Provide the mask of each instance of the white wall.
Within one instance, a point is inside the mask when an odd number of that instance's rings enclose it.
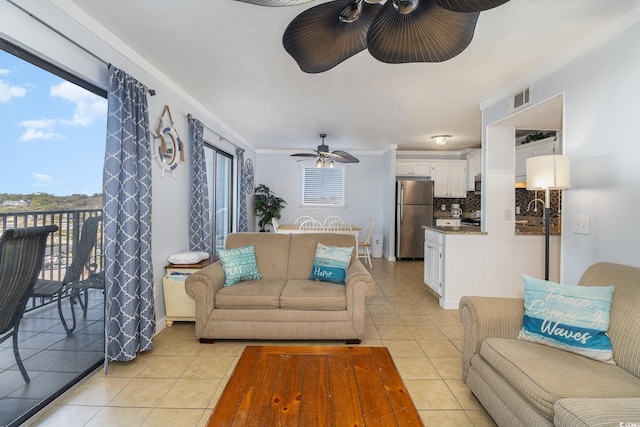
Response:
[[[248,144],[237,141],[237,137],[221,123],[213,113],[205,110],[186,93],[111,34],[106,32],[97,22],[73,9],[73,5],[68,5],[72,18],[50,3],[37,0],[21,1],[22,6],[34,12],[42,20],[72,36],[87,49],[105,61],[129,73],[135,78],[156,91],[157,95],[148,97],[151,129],[155,130],[165,105],[169,105],[177,132],[185,144],[185,163],[178,166],[175,178],[168,172],[161,178],[161,169],[154,164],[152,170],[153,215],[152,234],[152,252],[156,302],[156,317],[159,329],[165,326],[161,322],[165,315],[164,299],[162,287],[162,278],[167,259],[171,254],[188,250],[188,230],[190,183],[189,161],[191,153],[191,145],[186,116],[189,112],[206,126],[205,138],[230,154],[235,155],[235,147],[227,141],[220,141],[219,134],[246,149],[245,158],[255,158],[255,151]],[[0,2],[0,36],[103,88],[107,89],[108,73],[107,66],[6,2]]]
[[[385,151],[383,158],[384,169],[382,178],[388,191],[383,191],[383,227],[382,231],[383,237],[383,256],[391,261],[395,261],[395,231],[396,197],[395,193],[396,189],[396,163],[397,145],[391,145],[387,151]]]
[[[300,165],[313,165],[313,161],[299,162],[287,153],[262,153],[258,152],[256,160],[256,185],[265,184],[279,197],[283,198],[287,202],[287,206],[283,209],[280,223],[293,223],[298,216],[309,215],[321,220],[331,215],[336,215],[355,225],[364,228],[371,217],[375,220],[374,234],[385,234],[387,229],[383,229],[383,212],[385,192],[389,190],[385,178],[389,173],[382,154],[366,154],[351,152],[361,161],[356,164],[346,164],[346,208],[306,208],[300,206]]]
[[[576,49],[572,60],[561,63],[556,61],[548,72],[537,72],[530,82],[522,79],[504,92],[514,91],[528,83],[532,83],[532,105],[560,93],[564,93],[564,151],[571,159],[571,189],[564,191],[561,280],[567,283],[576,283],[585,269],[594,262],[607,261],[640,266],[640,229],[636,219],[640,211],[640,144],[638,140],[638,102],[640,96],[640,56],[636,53],[640,42],[640,8],[603,32]],[[508,116],[507,99],[503,98],[483,107],[483,128]],[[588,215],[591,219],[591,235],[583,235],[572,232],[574,215]]]

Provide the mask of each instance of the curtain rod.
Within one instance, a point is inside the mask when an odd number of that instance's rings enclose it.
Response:
[[[203,126],[205,127],[216,135],[217,135],[220,141],[226,141],[234,146],[234,147],[239,148],[238,145],[230,141],[226,138],[222,136],[217,132],[212,129],[208,126],[206,126],[203,122]],[[187,116],[188,119],[193,119],[198,120],[190,113],[188,113]]]
[[[28,16],[58,35],[75,46],[107,66],[107,67],[111,65],[109,62],[103,59],[96,54],[86,48],[49,24],[24,8],[13,1],[15,0],[7,0],[7,2],[24,13],[28,15]],[[148,89],[149,95],[154,96],[157,92],[153,89]]]

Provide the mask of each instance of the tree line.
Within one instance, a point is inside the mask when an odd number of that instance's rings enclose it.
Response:
[[[23,194],[0,193],[0,212],[35,211],[81,210],[96,209],[102,208],[102,194],[97,193],[90,196],[85,194],[74,194],[67,196],[56,196],[51,194],[39,192],[40,193]]]

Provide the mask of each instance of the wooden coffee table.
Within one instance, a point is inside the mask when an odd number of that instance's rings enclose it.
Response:
[[[335,427],[352,426],[423,426],[422,422],[386,347],[362,347],[286,346],[247,346],[244,351],[208,422],[208,426],[304,426]]]

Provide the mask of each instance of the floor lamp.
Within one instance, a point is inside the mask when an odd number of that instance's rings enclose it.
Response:
[[[545,230],[545,280],[549,280],[549,253],[550,219],[550,190],[555,190],[566,189],[570,187],[570,164],[568,156],[564,155],[549,155],[545,156],[530,157],[526,161],[526,186],[527,190],[545,190],[545,196],[544,222]]]

